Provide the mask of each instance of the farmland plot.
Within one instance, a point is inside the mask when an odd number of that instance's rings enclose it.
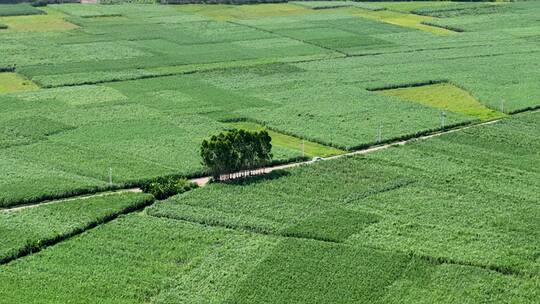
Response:
[[[37,90],[39,87],[32,82],[23,78],[15,73],[11,73],[7,72],[8,73],[0,73],[0,93],[6,93],[22,91],[28,91]]]
[[[26,3],[21,3],[19,4],[2,4],[0,7],[0,16],[19,16],[30,15],[43,14],[44,12]]]
[[[364,157],[355,157],[292,170],[268,180],[254,183],[218,184],[158,203],[147,212],[153,215],[284,236],[292,236],[374,247],[457,264],[472,265],[501,272],[538,276],[540,266],[534,257],[538,216],[537,196],[539,175],[538,141],[534,139],[538,131],[538,112],[480,128],[475,128],[403,147],[390,149]]]
[[[54,203],[49,205],[24,207],[20,209],[7,210],[0,210],[1,241],[0,258],[0,263],[40,249],[45,246],[85,230],[90,227],[129,210],[136,210],[152,202],[152,196],[133,193],[125,193],[123,194],[112,194],[104,196],[91,198],[84,198]]]
[[[141,215],[129,215],[29,257],[1,267],[0,303],[9,303],[14,300],[47,303],[72,300],[82,303],[98,301],[121,303],[145,302],[162,303],[220,303],[224,302],[247,303],[271,301],[325,303],[329,301],[352,303],[363,301],[378,303],[400,300],[451,303],[456,300],[495,301],[530,301],[534,286],[525,280],[466,266],[450,265],[436,265],[402,254],[340,244],[294,239],[285,239],[198,225],[190,223]],[[465,284],[468,292],[462,293]],[[81,259],[87,262],[81,265]]]
[[[538,2],[500,4],[439,2],[397,2],[367,3],[327,1],[260,5],[50,5],[39,15],[0,17],[0,81],[0,208],[134,185],[167,175],[203,175],[198,149],[203,138],[231,128],[271,129],[275,162],[301,159],[303,141],[306,156],[327,156],[377,143],[415,136],[449,127],[502,117],[502,121],[363,156],[321,162],[246,180],[213,184],[158,202],[141,212],[108,220],[151,203],[151,196],[129,193],[39,205],[26,209],[0,210],[0,260],[11,262],[0,265],[0,303],[262,303],[535,303],[539,297],[540,267],[538,256],[540,155],[538,113],[508,115],[540,106],[539,67]]]
[[[108,172],[113,169],[113,187],[127,186],[164,175],[196,175],[202,173],[198,153],[201,139],[231,127],[224,122],[241,120],[255,122],[287,136],[341,149],[353,149],[376,143],[379,138],[385,142],[441,129],[441,110],[456,109],[445,116],[444,127],[495,117],[493,111],[509,113],[537,107],[540,94],[536,81],[538,49],[531,13],[540,8],[531,3],[516,3],[493,15],[500,22],[489,29],[471,29],[458,35],[436,35],[412,28],[354,15],[360,8],[352,7],[317,10],[293,4],[242,6],[162,6],[156,5],[80,6],[72,4],[48,6],[45,15],[20,17],[58,17],[79,27],[69,31],[27,32],[1,32],[0,37],[0,68],[25,77],[43,88],[37,91],[0,94],[0,132],[1,161],[10,167],[1,177],[3,205],[108,188]],[[379,95],[373,91],[435,83],[450,83],[460,88],[473,103],[439,105],[430,100],[419,101]],[[276,161],[299,158],[301,151],[275,144],[274,153]],[[398,3],[388,11],[410,12],[415,9],[437,9],[439,4],[428,3],[416,4]],[[438,22],[475,19],[477,15],[465,13],[457,17],[439,18]],[[529,21],[511,27],[504,24],[519,14]],[[28,129],[28,121],[36,121],[39,128],[33,131]]]

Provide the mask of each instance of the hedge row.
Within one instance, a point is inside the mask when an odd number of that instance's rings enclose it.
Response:
[[[72,3],[80,3],[80,0],[0,0],[0,4],[13,4],[26,3],[30,3],[33,7],[45,6],[49,4],[53,4]]]

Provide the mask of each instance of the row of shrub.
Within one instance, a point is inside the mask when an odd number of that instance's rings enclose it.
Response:
[[[36,7],[45,6],[49,4],[53,4],[72,3],[80,3],[80,0],[0,0],[0,4],[13,4],[28,3],[33,6]]]
[[[250,4],[271,3],[285,3],[289,1],[287,0],[161,0],[161,4],[234,4],[238,5],[239,4]]]
[[[153,195],[156,199],[161,200],[165,199],[172,196],[186,192],[198,187],[197,184],[194,183],[185,178],[169,177],[163,177],[154,181],[143,184],[141,188],[145,193],[149,193]]]

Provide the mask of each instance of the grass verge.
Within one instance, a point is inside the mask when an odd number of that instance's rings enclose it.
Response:
[[[271,130],[267,130],[272,140],[272,145],[289,149],[301,152],[303,151],[305,156],[312,157],[318,156],[325,157],[337,155],[345,153],[345,151],[332,147],[327,146],[281,133]],[[264,126],[257,123],[246,121],[240,121],[236,122],[230,122],[229,125],[235,128],[251,131],[257,131],[266,129]]]

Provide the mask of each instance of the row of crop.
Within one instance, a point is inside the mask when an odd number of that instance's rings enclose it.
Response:
[[[416,9],[411,11],[413,14],[429,16],[440,18],[446,18],[463,16],[468,15],[472,15],[493,14],[497,13],[504,12],[508,5],[499,4],[483,3],[475,3],[473,4],[468,4],[452,5],[441,7],[427,7]]]
[[[235,5],[246,4],[251,4],[272,3],[284,3],[289,1],[287,0],[160,0],[162,4],[231,4]]]
[[[155,200],[149,195],[133,193],[122,193],[120,194],[111,194],[89,198],[82,198],[63,201],[41,206],[27,207],[17,210],[10,210],[0,211],[0,217],[3,227],[8,229],[2,231],[2,237],[0,241],[0,264],[4,264],[21,257],[55,244],[122,215],[140,209],[149,205]]]
[[[465,29],[460,27],[444,24],[439,23],[435,21],[436,22],[430,21],[424,21],[420,24],[431,26],[445,29],[459,33],[467,31]]]

